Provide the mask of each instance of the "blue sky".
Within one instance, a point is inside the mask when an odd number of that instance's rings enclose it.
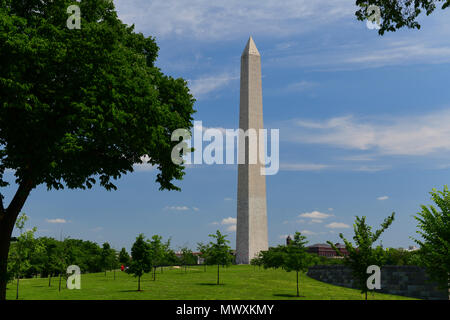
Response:
[[[391,212],[396,211],[396,220],[382,237],[384,246],[405,247],[412,245],[417,225],[413,217],[422,204],[431,204],[429,193],[433,187],[440,189],[448,182],[450,166],[450,93],[448,87],[450,72],[450,12],[440,10],[422,20],[422,30],[402,30],[382,37],[354,17],[354,1],[342,0],[328,1],[286,0],[245,1],[115,0],[119,18],[147,36],[155,36],[160,49],[157,65],[167,74],[187,79],[197,101],[195,118],[210,128],[238,128],[240,56],[250,35],[254,38],[262,58],[264,121],[266,128],[280,128],[280,173],[267,177],[267,197],[270,246],[283,243],[285,235],[300,231],[306,234],[311,244],[328,240],[337,242],[339,231],[351,238],[354,217],[365,215],[371,225],[378,226]],[[143,233],[149,237],[156,233],[171,239],[174,248],[187,245],[194,249],[197,242],[206,240],[217,228],[227,233],[234,248],[235,234],[237,171],[234,165],[199,165],[187,167],[185,179],[178,183],[182,192],[159,191],[155,181],[156,171],[150,167],[142,166],[116,183],[119,191],[107,192],[97,186],[89,191],[76,190],[50,191],[41,186],[34,190],[23,210],[30,216],[29,226],[38,226],[38,235],[57,237],[61,235],[110,243],[117,249],[130,248],[137,234]],[[10,188],[6,193],[7,201],[12,196]]]

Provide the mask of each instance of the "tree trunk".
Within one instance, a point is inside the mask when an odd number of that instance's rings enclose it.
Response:
[[[6,300],[6,288],[8,280],[7,267],[7,262],[9,251],[11,236],[14,224],[14,221],[12,224],[7,222],[7,218],[6,217],[2,219],[4,220],[0,220],[0,300]]]
[[[138,276],[138,291],[141,291],[140,284],[140,276]]]
[[[61,290],[61,281],[62,275],[60,272],[59,277],[59,293]]]
[[[366,290],[365,295],[365,300],[367,300],[367,297],[368,295]]]
[[[17,279],[16,294],[16,300],[18,300],[19,296],[19,282],[20,276],[18,275]]]
[[[219,285],[219,276],[220,270],[220,266],[218,263],[217,268],[217,285]]]
[[[297,297],[299,297],[299,275],[297,270],[296,274],[297,282]]]
[[[47,286],[51,287],[51,277],[52,277],[50,273],[49,276],[49,285]]]
[[[154,268],[153,277],[153,281],[156,281],[156,267],[157,269],[156,265]]]
[[[3,202],[3,198],[0,194],[0,300],[6,300],[6,290],[8,278],[7,273],[7,264],[9,251],[12,232],[17,218],[27,198],[33,187],[32,181],[28,179],[20,184],[15,195],[6,209],[4,209]]]

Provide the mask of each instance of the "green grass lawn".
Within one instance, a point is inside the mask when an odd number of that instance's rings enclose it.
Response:
[[[263,269],[259,270],[253,266],[239,265],[226,268],[220,268],[220,285],[216,285],[217,267],[208,266],[205,273],[202,266],[190,267],[185,274],[184,269],[165,267],[162,274],[159,268],[154,282],[150,274],[146,274],[141,280],[141,292],[137,292],[137,278],[120,271],[116,271],[116,280],[113,279],[113,272],[90,274],[81,274],[81,290],[69,290],[65,288],[65,284],[63,279],[61,292],[58,292],[58,278],[52,278],[52,286],[48,288],[48,278],[24,279],[20,280],[19,299],[43,299],[80,300],[85,299],[92,300],[115,299],[175,300],[214,299],[226,300],[243,299],[252,299],[329,300],[363,300],[363,295],[357,290],[330,285],[310,278],[302,274],[300,278],[300,298],[296,298],[296,280],[294,271],[289,273],[282,270]],[[369,300],[380,299],[412,299],[410,298],[384,294],[369,294]],[[15,299],[16,289],[15,282],[11,282],[8,287],[7,294],[7,299]]]

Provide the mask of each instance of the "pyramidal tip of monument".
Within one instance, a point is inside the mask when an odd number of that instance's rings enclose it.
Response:
[[[242,55],[255,55],[260,56],[260,54],[254,42],[252,37],[250,36],[246,46],[244,50]]]

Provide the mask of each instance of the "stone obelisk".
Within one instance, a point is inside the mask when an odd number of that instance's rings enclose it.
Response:
[[[268,238],[265,176],[261,172],[263,165],[258,156],[256,163],[249,160],[249,152],[253,147],[249,149],[249,145],[250,139],[240,136],[240,147],[245,143],[245,163],[238,164],[238,184],[237,209],[236,254],[236,264],[249,264],[251,260],[262,250],[268,250]],[[261,71],[261,58],[258,50],[251,36],[241,57],[240,102],[240,110],[239,127],[245,131],[249,129],[255,129],[259,138],[259,130],[263,128],[262,92]],[[258,153],[265,150],[259,150],[259,142],[258,145]]]

